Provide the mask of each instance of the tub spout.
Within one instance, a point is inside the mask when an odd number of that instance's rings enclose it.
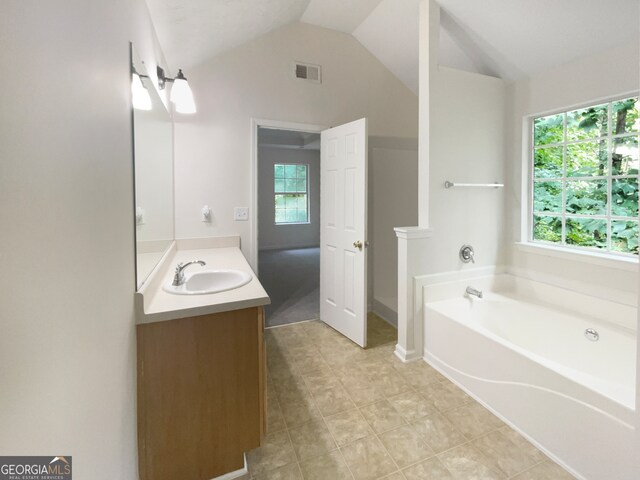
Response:
[[[482,297],[483,299],[483,295],[482,291],[476,289],[470,286],[467,286],[466,291],[467,295],[474,296],[481,299]]]

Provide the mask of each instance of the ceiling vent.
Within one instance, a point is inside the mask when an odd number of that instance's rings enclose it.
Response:
[[[295,62],[295,78],[310,81],[317,83],[321,83],[321,67],[318,65],[307,64],[299,62]]]

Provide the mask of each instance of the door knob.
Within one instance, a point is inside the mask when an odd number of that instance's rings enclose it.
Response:
[[[358,241],[353,242],[353,246],[359,250],[361,251],[363,247],[363,243],[361,241],[357,240]]]

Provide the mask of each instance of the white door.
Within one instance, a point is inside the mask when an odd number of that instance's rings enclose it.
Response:
[[[320,319],[362,347],[366,347],[367,335],[367,259],[366,240],[367,224],[367,122],[365,118],[326,130],[321,133],[321,242]]]

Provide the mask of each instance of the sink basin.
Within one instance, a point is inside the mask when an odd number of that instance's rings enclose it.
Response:
[[[250,282],[252,278],[250,274],[237,270],[204,270],[185,274],[185,282],[179,286],[173,286],[170,281],[162,287],[168,293],[180,295],[192,295],[216,293],[238,288]]]

